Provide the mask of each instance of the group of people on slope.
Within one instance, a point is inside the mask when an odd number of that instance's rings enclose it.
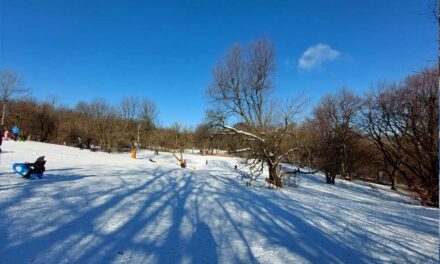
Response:
[[[40,179],[45,171],[45,165],[46,163],[45,156],[40,156],[35,162],[31,163],[26,162],[24,163],[14,163],[13,166],[14,171],[18,173],[24,177],[24,178],[29,179],[34,175]],[[13,126],[10,133],[7,129],[0,130],[0,147],[4,140],[12,139],[15,141],[19,140],[20,138],[25,139],[23,132],[17,126]],[[1,147],[0,150],[1,153]]]
[[[16,126],[14,126],[11,130],[11,132],[10,132],[6,129],[4,129],[4,132],[0,132],[0,135],[2,135],[0,138],[1,140],[5,140],[12,139],[15,141],[19,140],[20,138],[24,140],[25,138],[24,133]]]
[[[1,146],[3,141],[5,140],[12,139],[16,142],[20,135],[20,129],[16,126],[14,126],[11,131],[11,133],[6,129],[5,128],[2,132],[0,129],[0,146]],[[0,151],[1,153],[1,148]]]

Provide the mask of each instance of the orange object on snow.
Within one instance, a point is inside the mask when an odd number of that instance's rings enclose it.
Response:
[[[134,159],[136,159],[136,148],[133,147],[131,151],[131,157]]]

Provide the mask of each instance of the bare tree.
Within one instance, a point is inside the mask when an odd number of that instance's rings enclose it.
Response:
[[[119,108],[120,115],[122,119],[126,122],[126,126],[124,130],[127,137],[132,141],[136,139],[139,144],[140,144],[142,138],[145,144],[148,136],[147,133],[151,131],[155,126],[156,121],[157,123],[158,112],[157,108],[154,102],[146,98],[139,99],[139,98],[132,96],[128,97],[124,97],[121,101]]]
[[[355,95],[346,88],[343,88],[335,94],[329,94],[323,97],[320,104],[314,110],[314,125],[317,129],[316,134],[320,143],[316,145],[319,160],[318,167],[325,172],[327,183],[334,184],[336,175],[339,174],[346,179],[351,177],[349,162],[350,158],[350,151],[354,145],[358,144],[359,138],[355,130],[354,123],[356,117],[359,113],[361,105],[361,98]]]
[[[176,150],[180,150],[184,151],[185,148],[187,144],[186,131],[186,130],[183,126],[183,125],[177,122],[175,122],[171,125],[170,130],[171,132],[175,138],[175,145],[174,149]]]
[[[93,122],[93,126],[91,128],[93,131],[93,136],[97,141],[102,148],[109,148],[113,144],[115,144],[112,139],[116,136],[114,123],[114,119],[116,114],[116,110],[112,106],[107,103],[105,99],[99,98],[95,98],[90,104],[91,118]]]
[[[158,110],[155,103],[147,98],[142,98],[139,104],[138,119],[139,121],[137,129],[137,137],[139,142],[142,138],[146,145],[148,139],[151,138],[151,131],[155,128],[158,116]]]
[[[384,169],[392,180],[392,188],[396,189],[396,178],[400,179],[413,190],[421,194],[421,198],[428,204],[438,205],[438,116],[438,75],[436,69],[425,69],[420,73],[409,77],[401,84],[379,84],[377,89],[369,94],[366,106],[363,112],[364,128],[370,139],[382,153],[384,161]]]
[[[151,128],[154,127],[158,117],[158,110],[155,103],[147,98],[143,98],[140,102],[139,113],[138,112],[139,119],[147,128]]]
[[[383,157],[383,170],[388,176],[391,182],[391,189],[396,190],[397,173],[402,173],[401,168],[401,162],[403,157],[402,148],[402,135],[392,123],[401,121],[393,117],[393,113],[397,113],[400,106],[399,100],[396,96],[397,89],[396,85],[382,82],[382,83],[377,84],[376,90],[371,92],[367,95],[366,102],[363,112],[363,128],[370,139],[381,152]]]
[[[139,109],[139,100],[137,97],[132,96],[128,97],[123,97],[120,103],[120,112],[121,116],[124,120],[128,120],[133,121],[137,116]]]
[[[136,120],[139,110],[139,100],[137,97],[131,96],[130,97],[126,97],[122,98],[120,105],[120,111],[121,117],[126,123],[125,129],[124,130],[125,134],[124,136],[128,137],[132,143],[135,139],[135,132],[138,128]]]
[[[46,98],[46,102],[53,107],[57,107],[56,106],[59,102],[60,101],[60,97],[56,94],[49,94]]]
[[[7,105],[10,100],[15,96],[23,93],[28,91],[28,89],[24,88],[24,83],[22,78],[17,74],[11,71],[5,70],[0,70],[0,96],[2,103],[2,110],[1,125],[4,126]]]
[[[236,151],[245,153],[250,163],[251,172],[257,175],[263,173],[263,169],[266,163],[269,171],[269,181],[278,187],[282,187],[282,181],[278,169],[280,164],[288,155],[302,147],[289,144],[289,138],[292,134],[294,125],[293,118],[297,112],[302,101],[291,102],[282,107],[279,101],[270,100],[271,93],[274,88],[273,79],[275,72],[275,51],[274,44],[266,39],[262,39],[252,43],[245,49],[238,45],[234,46],[229,52],[213,69],[213,81],[207,91],[208,96],[217,108],[213,111],[209,111],[208,116],[209,123],[214,127],[214,136],[230,136],[240,138],[244,148]]]

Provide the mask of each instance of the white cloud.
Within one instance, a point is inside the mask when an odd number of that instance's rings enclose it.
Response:
[[[338,58],[342,54],[336,50],[325,44],[320,43],[315,45],[311,46],[305,50],[298,62],[299,69],[306,70],[311,70],[319,67],[323,63],[327,61],[332,61]]]

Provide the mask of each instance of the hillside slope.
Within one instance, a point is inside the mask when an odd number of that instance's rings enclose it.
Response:
[[[321,175],[301,175],[299,187],[276,191],[258,187],[245,187],[234,167],[237,162],[235,158],[207,157],[186,154],[188,169],[180,169],[172,155],[162,153],[158,157],[146,151],[135,161],[127,154],[94,153],[69,147],[33,142],[3,142],[0,160],[0,263],[269,263],[439,263],[439,209],[417,206],[408,198],[382,188],[374,189],[366,185],[339,181],[334,186],[325,184]],[[47,171],[43,180],[27,181],[12,173],[11,166],[14,162],[34,161],[39,155],[47,155]]]

